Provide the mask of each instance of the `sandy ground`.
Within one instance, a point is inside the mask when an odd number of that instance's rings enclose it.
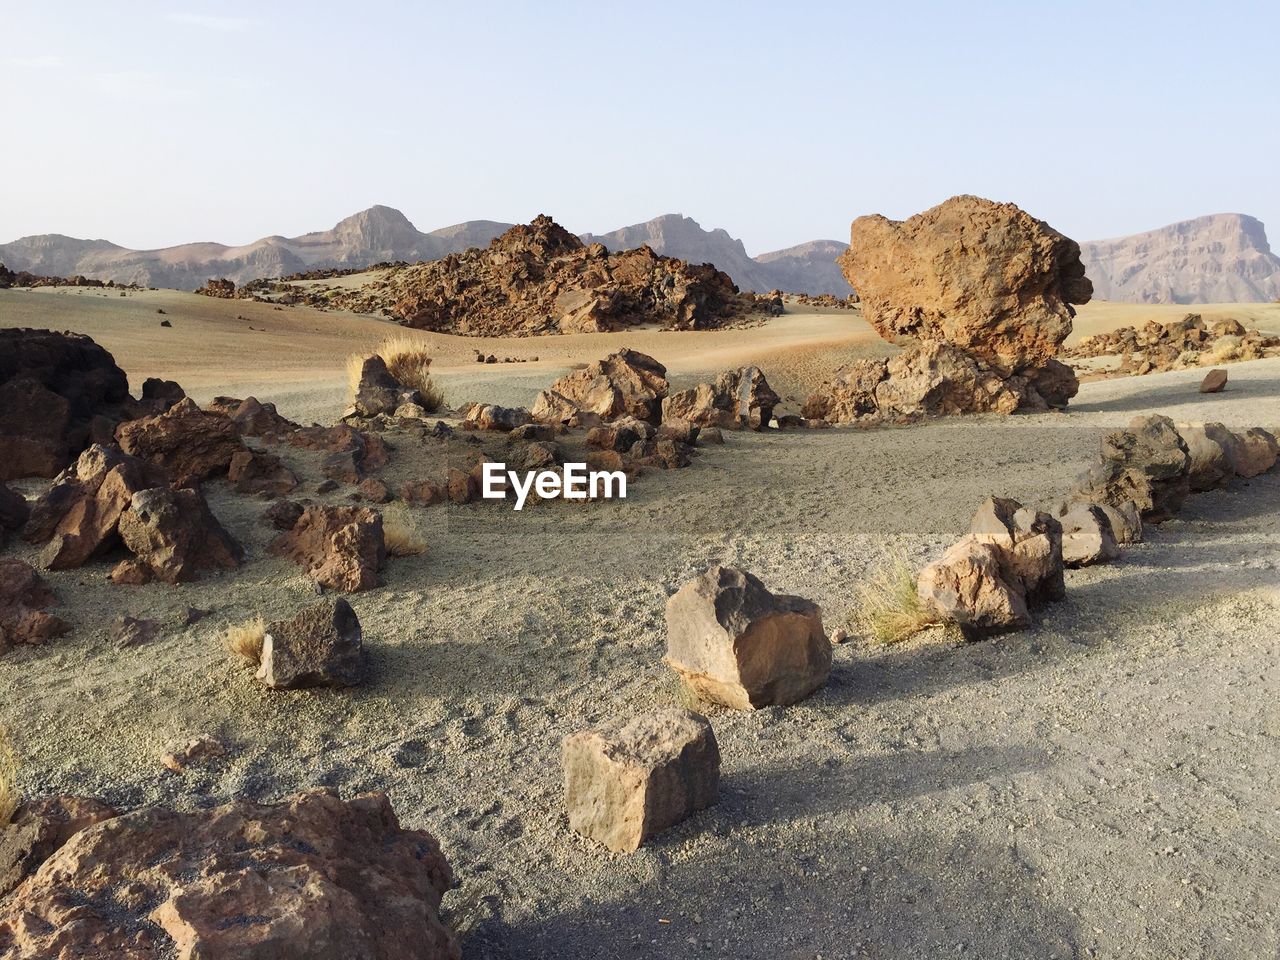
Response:
[[[350,598],[364,626],[373,676],[354,692],[269,693],[220,648],[220,627],[256,614],[284,617],[314,599],[298,568],[264,554],[263,504],[209,484],[210,505],[251,557],[239,572],[188,585],[121,588],[105,582],[111,561],[50,575],[76,631],[44,649],[21,649],[0,660],[0,722],[12,727],[24,758],[23,789],[102,794],[119,803],[209,804],[240,794],[272,798],[312,784],[389,791],[405,824],[437,833],[462,883],[445,901],[471,958],[881,958],[992,957],[1261,958],[1280,949],[1280,711],[1275,694],[1280,676],[1280,473],[1200,496],[1115,565],[1069,573],[1069,595],[1027,632],[959,647],[931,637],[899,648],[841,645],[829,685],[805,703],[783,710],[710,712],[725,761],[722,801],[632,856],[612,855],[569,832],[560,804],[560,738],[612,715],[681,701],[662,659],[666,596],[712,562],[743,564],[773,588],[819,601],[829,630],[846,622],[852,586],[897,550],[923,563],[963,530],[980,499],[991,492],[1048,505],[1094,457],[1101,433],[1149,410],[1232,425],[1280,424],[1280,359],[1233,365],[1227,393],[1198,395],[1199,370],[1086,384],[1068,414],[965,418],[904,428],[734,435],[681,471],[645,474],[622,503],[536,505],[519,514],[492,504],[403,511],[432,544],[427,556],[390,561],[384,588]],[[167,293],[140,294],[58,314],[65,293],[0,294],[0,322],[73,327],[99,336],[135,378],[176,375],[198,395],[256,392],[295,416],[334,417],[341,355],[381,337],[384,323],[332,315],[309,335],[307,312],[269,311],[248,321],[283,325],[248,348],[232,317],[255,309]],[[714,335],[629,334],[625,339],[685,373],[747,358],[796,358],[796,383],[819,361],[874,348],[844,314]],[[615,339],[506,341],[500,353],[549,359],[464,373],[472,342],[441,342],[442,378],[514,402],[555,365],[582,361]],[[159,768],[160,750],[205,731],[231,742],[235,757],[211,770],[177,777]],[[443,469],[441,447],[393,432],[392,477],[435,476]],[[164,620],[165,637],[145,649],[115,650],[107,626],[121,612]],[[285,447],[281,452],[313,485],[319,478],[313,458]],[[202,355],[158,339],[191,324]],[[213,611],[193,628],[173,625],[186,604]],[[215,350],[240,359],[216,381]],[[152,331],[162,305],[175,328]]]

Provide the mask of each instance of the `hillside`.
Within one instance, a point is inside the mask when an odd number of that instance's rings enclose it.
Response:
[[[1127,237],[1082,243],[1082,258],[1095,287],[1095,298],[1126,302],[1157,303],[1265,302],[1280,299],[1280,258],[1271,251],[1262,222],[1243,214],[1214,214],[1176,223],[1155,230]]]

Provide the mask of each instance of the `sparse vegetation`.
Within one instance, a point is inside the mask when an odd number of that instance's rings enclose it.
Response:
[[[8,826],[19,803],[19,796],[15,782],[18,769],[18,759],[7,730],[0,728],[0,828]]]
[[[387,555],[394,557],[403,557],[417,555],[427,552],[427,543],[405,519],[397,514],[388,512],[383,517],[383,534]]]
[[[917,592],[916,570],[905,553],[891,555],[878,572],[858,586],[855,592],[855,604],[852,616],[852,626],[876,642],[887,645],[900,642],[936,623],[920,602]]]
[[[263,617],[259,616],[227,628],[224,634],[225,645],[230,651],[256,666],[261,662],[266,625]]]
[[[391,375],[405,388],[417,390],[421,397],[421,404],[428,413],[435,413],[444,406],[444,395],[440,388],[434,383],[429,370],[432,360],[425,343],[405,335],[387,338],[373,353],[383,359]],[[363,362],[370,354],[353,354],[348,358],[347,367],[349,390],[353,395],[359,384]]]

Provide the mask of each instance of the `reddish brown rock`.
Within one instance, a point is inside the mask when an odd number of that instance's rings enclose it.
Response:
[[[1222,392],[1225,388],[1228,381],[1228,372],[1224,369],[1213,369],[1203,378],[1198,391],[1203,394],[1216,393]]]
[[[30,516],[30,509],[25,498],[20,494],[11,490],[4,484],[0,482],[0,546],[4,545],[10,536],[19,532],[26,524]]]
[[[276,440],[284,439],[294,431],[302,429],[299,425],[280,415],[272,402],[259,402],[254,396],[243,400],[227,397],[218,397],[207,407],[207,411],[228,417],[232,421],[241,435]]]
[[[1232,467],[1237,475],[1244,478],[1252,478],[1271,469],[1280,457],[1280,442],[1275,435],[1264,429],[1255,427],[1236,434],[1236,442],[1231,448]]]
[[[712,426],[729,429],[745,429],[760,430],[768,426],[773,417],[773,410],[781,400],[770,387],[762,371],[754,366],[723,372],[711,383],[703,383],[694,388],[669,395],[662,403],[662,417],[664,422],[676,419],[701,426]]]
[[[1161,415],[1145,415],[1133,419],[1127,429],[1109,433],[1102,438],[1100,461],[1079,479],[1072,498],[1116,506],[1132,501],[1136,505],[1143,520],[1157,523],[1175,516],[1190,492],[1190,457],[1188,448],[1171,419]]]
[[[666,368],[651,357],[630,349],[624,349],[581,370],[575,371],[554,382],[550,388],[539,395],[531,411],[534,420],[546,423],[568,423],[577,414],[593,414],[607,421],[628,415],[655,424],[660,420],[662,400],[667,396]]]
[[[1042,602],[1063,599],[1065,592],[1062,525],[1052,515],[1026,507],[1013,499],[990,497],[981,504],[972,521],[970,534],[980,541],[995,546],[1001,565],[1003,578],[1020,590],[1032,607]]]
[[[275,960],[461,960],[456,939],[440,920],[438,907],[453,878],[436,840],[424,832],[402,830],[384,794],[366,794],[345,803],[332,791],[311,791],[270,806],[241,801],[205,811],[187,813],[152,807],[97,822],[75,833],[0,905],[0,955],[20,960],[81,957],[152,960],[158,956],[264,958]]]
[[[394,498],[385,482],[375,477],[368,477],[358,485],[358,492],[361,498],[371,503],[384,504],[389,502]]]
[[[864,317],[887,339],[944,342],[954,345],[1005,377],[1042,366],[1054,357],[1070,331],[1074,304],[1088,303],[1093,293],[1081,262],[1079,245],[1011,204],[1000,204],[973,196],[958,196],[900,223],[878,215],[858,218],[851,227],[851,245],[838,262],[860,297]]]
[[[443,484],[439,482],[427,480],[407,482],[400,487],[398,493],[400,499],[411,504],[425,506],[443,502],[449,499],[448,493]]]
[[[233,456],[228,467],[228,480],[237,493],[249,495],[283,496],[294,490],[300,484],[295,473],[275,454],[245,448]]]
[[[135,493],[119,521],[119,534],[125,545],[152,577],[168,583],[178,583],[198,579],[205,571],[236,568],[243,559],[244,550],[223,528],[211,512],[203,496],[198,490],[158,487]]]
[[[72,462],[97,437],[109,436],[116,422],[131,415],[133,402],[129,396],[127,377],[108,352],[85,335],[40,330],[13,328],[0,330],[0,481],[29,476],[53,477]]]
[[[138,618],[125,614],[116,617],[112,625],[112,639],[119,648],[126,649],[145,645],[155,640],[159,635],[160,624],[156,620],[144,618]]]
[[[924,568],[918,577],[917,592],[923,608],[939,620],[957,624],[967,637],[973,637],[1026,628],[1031,623],[1025,595],[1017,583],[1006,580],[1000,552],[996,546],[970,535],[956,542],[941,557]]]
[[[386,559],[381,514],[369,508],[313,505],[307,507],[293,527],[276,538],[268,547],[269,552],[289,559],[301,565],[318,584],[345,592],[353,592],[373,588],[381,584],[378,574]]]
[[[764,706],[792,704],[807,697],[826,682],[832,660],[831,645],[823,631],[820,607],[800,597],[772,594],[756,577],[741,569],[715,566],[685,585],[666,603],[666,619],[668,635],[666,660],[693,693],[704,699],[739,709],[757,709]]]
[[[33,567],[21,560],[6,558],[0,560],[0,655],[16,644],[41,644],[70,630],[70,624],[58,617],[46,612],[46,608],[56,605],[58,601],[52,590]]]
[[[181,745],[163,753],[160,759],[161,764],[174,773],[184,773],[194,769],[206,767],[229,754],[226,745],[217,739],[208,735],[200,735]]]
[[[179,486],[227,472],[234,457],[247,449],[233,423],[224,417],[201,410],[192,399],[187,398],[178,402],[165,413],[124,423],[117,430],[117,439],[123,451],[161,467]]]
[[[31,801],[19,806],[7,828],[0,827],[0,901],[55,853],[76,833],[94,824],[118,815],[116,810],[99,799],[71,796],[55,796]]]
[[[257,679],[271,689],[292,689],[317,686],[350,687],[362,682],[365,671],[361,627],[355,613],[345,599],[316,602],[290,618],[270,623],[265,632]]]
[[[717,802],[720,772],[720,754],[712,726],[704,717],[687,710],[669,708],[653,714],[610,721],[594,729],[566,736],[563,745],[566,808],[571,828],[617,852],[634,852],[648,839]]]
[[[366,476],[386,466],[389,461],[388,449],[381,437],[356,430],[345,423],[333,426],[302,428],[289,434],[286,439],[290,444],[305,449],[317,450],[326,454],[320,466],[324,476],[337,482],[357,484]]]
[[[523,408],[509,408],[496,405],[475,403],[462,412],[463,428],[490,431],[509,432],[530,423],[530,412]]]

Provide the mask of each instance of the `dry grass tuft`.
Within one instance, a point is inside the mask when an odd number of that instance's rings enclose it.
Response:
[[[263,617],[259,616],[237,624],[229,626],[224,633],[224,643],[229,650],[254,665],[260,664],[262,656],[266,624]]]
[[[385,339],[373,353],[384,360],[391,375],[405,388],[417,390],[423,399],[421,404],[428,413],[435,413],[444,406],[444,395],[440,388],[434,384],[429,369],[432,362],[426,343],[405,335]],[[358,387],[363,363],[369,354],[354,354],[348,357],[347,372],[349,391],[353,395]]]
[[[403,557],[424,554],[428,547],[427,543],[403,517],[388,513],[383,516],[383,532],[385,548],[390,557]]]
[[[900,553],[888,558],[887,562],[875,574],[858,586],[855,592],[855,606],[853,614],[853,626],[874,641],[887,645],[900,642],[929,627],[936,625],[936,621],[922,605],[917,592],[917,574],[907,555]]]
[[[8,826],[19,804],[19,796],[15,782],[19,764],[18,758],[7,730],[0,728],[0,828]]]

